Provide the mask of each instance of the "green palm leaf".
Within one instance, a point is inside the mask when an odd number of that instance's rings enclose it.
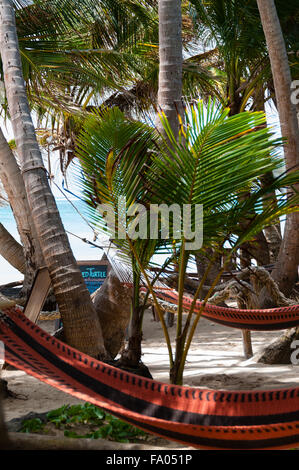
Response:
[[[287,195],[286,190],[299,181],[299,171],[281,174],[267,186],[260,184],[260,177],[283,167],[283,161],[279,156],[281,144],[264,125],[265,117],[263,113],[243,113],[229,117],[229,110],[221,107],[210,99],[206,107],[202,101],[187,108],[185,114],[186,127],[181,129],[184,139],[177,142],[165,117],[161,115],[166,135],[165,140],[147,125],[129,120],[117,109],[92,116],[86,121],[78,143],[78,153],[84,173],[78,180],[78,184],[83,188],[86,200],[90,207],[90,215],[97,228],[110,231],[96,209],[96,205],[106,201],[120,217],[118,198],[124,196],[128,199],[122,215],[126,215],[135,202],[142,203],[147,212],[164,204],[168,207],[176,203],[181,209],[187,204],[191,207],[190,231],[187,237],[184,226],[179,236],[175,229],[177,221],[182,219],[182,210],[178,216],[170,217],[168,236],[162,241],[162,216],[159,220],[160,224],[159,238],[153,240],[149,237],[135,239],[130,236],[130,224],[134,222],[134,217],[127,217],[126,238],[114,240],[126,258],[131,258],[131,267],[134,277],[135,301],[138,295],[141,272],[144,276],[147,286],[154,298],[154,292],[146,271],[154,254],[159,252],[178,253],[177,261],[179,266],[176,356],[174,360],[168,333],[161,313],[161,320],[168,346],[171,369],[176,368],[177,380],[182,381],[182,373],[188,350],[200,315],[200,310],[191,326],[194,308],[192,304],[184,327],[182,301],[184,290],[184,281],[188,264],[192,257],[211,249],[218,254],[230,247],[228,258],[246,241],[252,240],[263,228],[286,213],[298,210],[299,194],[294,190],[291,196]],[[203,207],[203,230],[202,245],[192,244],[202,229],[196,217],[196,208],[199,204]],[[205,278],[204,276],[193,298],[195,303]],[[205,299],[206,303],[212,290],[211,289]],[[160,306],[155,299],[157,311]],[[274,192],[277,196],[273,202]]]

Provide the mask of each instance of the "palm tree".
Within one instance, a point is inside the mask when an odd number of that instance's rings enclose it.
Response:
[[[231,115],[247,109],[263,111],[266,101],[270,99],[277,103],[273,87],[271,69],[268,52],[265,43],[257,5],[255,0],[250,0],[246,3],[233,0],[225,1],[203,2],[196,0],[191,0],[194,21],[200,38],[204,38],[209,47],[217,48],[218,54],[217,59],[214,58],[214,66],[219,68],[225,72],[227,85],[224,89],[227,104],[231,107]],[[264,229],[263,233],[259,234],[255,244],[250,246],[250,251],[260,258],[266,248],[272,262],[276,261],[280,247],[280,259],[288,254],[287,243],[294,253],[298,242],[292,243],[290,239],[296,240],[297,235],[287,236],[289,242],[281,244],[280,226],[276,223]],[[295,28],[295,18],[298,12],[298,3],[292,0],[287,4],[280,0],[276,0],[289,52],[294,57],[293,53],[297,39]],[[287,275],[287,280],[283,286],[284,270],[289,271],[288,263],[278,261],[273,274],[286,294],[290,292],[294,284],[297,262],[294,257],[294,265],[291,269],[293,273],[292,279]],[[294,77],[298,74],[297,61],[292,59],[291,64]],[[297,215],[292,215],[287,218],[292,221]],[[267,265],[267,255],[261,263]],[[267,181],[272,176],[268,174]],[[295,231],[297,225],[292,226]]]
[[[170,378],[173,383],[182,383],[186,357],[201,313],[192,322],[194,303],[189,311],[187,321],[183,325],[183,314],[182,299],[188,262],[197,254],[205,255],[211,247],[214,253],[220,253],[228,242],[232,247],[226,260],[244,243],[250,240],[274,218],[288,211],[294,210],[295,197],[287,201],[281,191],[277,205],[271,204],[273,191],[294,183],[299,173],[281,176],[265,188],[260,185],[260,177],[281,166],[282,162],[277,156],[276,147],[281,143],[274,140],[268,129],[263,127],[265,120],[263,113],[243,113],[228,117],[229,109],[223,110],[210,101],[207,110],[201,102],[185,113],[186,129],[183,143],[178,142],[167,119],[162,118],[167,140],[159,139],[153,130],[144,125],[126,120],[115,110],[110,121],[105,114],[101,125],[98,116],[90,119],[80,141],[79,154],[84,173],[79,179],[90,207],[92,221],[100,228],[106,224],[96,205],[105,202],[112,207],[119,218],[118,196],[125,195],[128,202],[126,210],[130,209],[133,203],[141,202],[148,211],[151,205],[164,203],[169,207],[174,203],[179,205],[190,204],[194,209],[197,204],[203,204],[204,218],[203,247],[189,248],[187,236],[176,237],[174,231],[174,224],[170,223],[170,237],[152,245],[145,258],[141,258],[148,239],[133,239],[128,226],[123,241],[115,240],[119,249],[133,259],[132,270],[140,273],[154,301],[165,334],[170,360]],[[179,296],[177,320],[176,350],[174,355],[160,307],[156,299],[151,277],[147,273],[152,254],[163,251],[171,254],[174,244],[179,255]],[[226,264],[224,263],[204,301],[207,302],[214,286]],[[195,302],[206,279],[208,269],[204,275],[194,297]],[[193,211],[192,234],[200,229],[195,223]],[[248,221],[245,227],[238,223],[240,219]],[[132,169],[137,166],[132,180]],[[242,197],[249,192],[250,197]],[[120,125],[121,119],[125,125]]]
[[[122,50],[144,26],[145,18],[150,25],[148,10],[133,2],[124,10],[123,6],[115,7],[115,2],[107,2],[106,7],[110,7],[110,15],[102,15],[102,6],[91,5],[84,1],[80,1],[82,15],[77,15],[78,2],[68,0],[62,9],[58,2],[52,0],[45,5],[35,2],[16,4],[16,19],[22,57],[23,73],[29,92],[30,103],[39,116],[45,113],[54,113],[59,118],[51,119],[53,128],[55,119],[63,122],[64,135],[73,118],[69,112],[75,112],[75,118],[78,111],[85,107],[93,94],[98,93],[107,87],[118,88],[124,83],[124,77],[128,80],[129,74],[125,72],[131,62],[127,55],[122,57]],[[24,295],[28,293],[37,268],[45,264],[37,238],[31,216],[21,173],[17,163],[1,132],[0,135],[1,148],[0,163],[0,178],[3,182],[15,217],[25,253],[26,267],[25,278],[22,291]],[[61,154],[61,169],[64,174],[70,160],[71,151],[67,153],[68,159],[64,158],[63,148]],[[7,115],[6,101],[2,106]],[[81,35],[76,34],[75,28],[80,29]],[[65,135],[65,140],[69,141],[71,136]],[[113,48],[113,54],[109,54],[109,48]],[[138,20],[142,24],[137,27]],[[66,96],[66,88],[69,92]]]
[[[129,114],[140,116],[152,111],[156,103],[158,87],[158,27],[156,2],[150,3],[131,1],[124,6],[122,2],[116,3],[109,0],[92,5],[84,0],[67,0],[62,8],[57,0],[51,0],[45,5],[37,1],[16,9],[17,29],[22,56],[24,77],[29,91],[30,104],[36,112],[40,121],[47,115],[48,128],[44,133],[52,132],[57,144],[54,148],[60,151],[61,169],[64,174],[74,155],[74,139],[80,126],[81,117],[94,108],[118,105]],[[183,62],[183,80],[185,93],[195,96],[197,91],[218,93],[213,73],[201,65],[201,61],[207,56],[198,54],[194,58],[190,57]],[[183,43],[187,52],[190,38],[190,22],[185,13],[184,20]],[[80,5],[81,15],[77,14]],[[76,33],[80,29],[80,36]]]
[[[148,36],[154,37],[157,23],[155,9],[147,3],[133,0],[125,3],[107,0],[93,4],[84,0],[66,0],[63,5],[55,0],[50,0],[46,4],[36,1],[16,6],[16,21],[23,68],[23,75],[27,85],[29,102],[38,119],[38,128],[46,124],[51,133],[56,134],[56,150],[60,151],[61,169],[64,174],[74,154],[74,138],[82,115],[89,111],[91,107],[106,106],[110,94],[121,94],[132,97],[135,89],[140,96],[139,82],[144,75],[145,66],[150,67],[151,60],[147,60],[141,44],[149,42]],[[2,108],[6,112],[6,102]]]
[[[45,4],[37,0],[16,6],[16,18],[20,49],[22,53],[23,71],[26,82],[30,91],[29,95],[30,103],[35,104],[38,112],[51,107],[57,111],[68,110],[77,111],[72,107],[77,97],[85,108],[95,93],[106,93],[108,88],[122,90],[129,84],[133,82],[132,77],[137,68],[135,56],[125,52],[131,52],[137,42],[142,40],[154,22],[151,8],[141,1],[137,2],[133,0],[127,2],[106,0],[102,2],[92,3],[85,0],[67,0],[62,4],[56,0],[50,0]]]
[[[293,171],[298,168],[299,160],[299,131],[295,105],[291,101],[291,84],[292,80],[290,71],[289,64],[285,43],[276,9],[274,0],[257,0],[259,10],[267,44],[271,65],[282,136],[286,139],[284,146],[284,152],[287,171]],[[272,274],[282,292],[287,295],[291,292],[298,275],[299,253],[299,217],[297,213],[287,215],[283,240],[275,267]]]
[[[121,92],[136,83],[136,75],[140,74],[143,67],[136,51],[139,42],[148,42],[148,32],[155,27],[156,21],[152,7],[142,1],[131,0],[127,2],[107,0],[100,2],[92,3],[85,0],[67,0],[63,3],[53,0],[43,3],[36,0],[16,9],[16,18],[20,49],[22,54],[23,72],[29,91],[29,101],[39,116],[49,113],[53,127],[56,122],[55,116],[60,117],[63,112],[75,115],[82,109],[86,109],[88,105],[94,105],[103,99],[103,94],[107,96],[116,90]]]
[[[21,61],[15,24],[15,18],[13,6],[11,0],[2,0],[0,6],[1,54],[8,105],[18,153],[22,166],[22,171],[28,199],[33,219],[44,257],[52,282],[54,292],[60,311],[65,330],[66,341],[75,347],[93,356],[105,356],[105,351],[100,324],[79,268],[73,255],[53,196],[47,178],[30,113],[22,71]]]
[[[276,144],[267,129],[263,129],[264,113],[241,113],[228,118],[229,109],[222,112],[210,103],[205,113],[202,104],[197,109],[191,108],[185,117],[187,126],[185,138],[186,147],[175,142],[175,137],[171,132],[169,124],[165,121],[165,125],[173,150],[171,156],[174,160],[173,164],[161,153],[157,156],[149,174],[147,183],[156,199],[170,204],[175,201],[181,206],[187,203],[203,205],[204,217],[203,245],[201,250],[190,250],[183,236],[179,243],[180,250],[178,287],[179,293],[177,324],[176,351],[169,377],[173,383],[181,383],[185,361],[200,315],[196,316],[191,327],[194,304],[200,292],[215,258],[212,258],[194,296],[193,303],[184,326],[183,321],[182,298],[187,267],[191,254],[206,253],[211,246],[216,255],[222,252],[228,241],[231,247],[220,270],[204,300],[202,310],[231,257],[244,243],[248,243],[266,225],[283,212],[299,210],[296,204],[298,196],[289,201],[290,207],[283,193],[280,193],[277,208],[273,202],[273,190],[288,186],[288,180],[294,184],[298,179],[298,172],[289,174],[284,181],[278,178],[266,187],[262,187],[259,181],[262,175],[273,171],[278,162],[270,157]],[[196,233],[195,219],[193,220],[192,233]],[[251,152],[256,153],[250,157]]]

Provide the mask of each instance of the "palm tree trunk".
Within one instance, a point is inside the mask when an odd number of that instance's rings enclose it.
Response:
[[[25,273],[26,266],[23,248],[6,229],[0,222],[0,255],[7,261],[16,269],[23,274]]]
[[[49,271],[55,296],[60,310],[64,328],[66,342],[78,349],[92,356],[105,357],[105,351],[100,324],[88,291],[71,249],[57,206],[49,185],[41,153],[37,141],[34,127],[31,116],[22,73],[22,68],[15,23],[15,16],[12,2],[8,0],[0,0],[0,44],[4,75],[4,81],[11,120],[18,153],[22,166],[22,172],[29,204],[45,261]]]
[[[16,223],[23,249],[23,256],[20,252],[20,261],[25,262],[25,270],[21,271],[25,274],[24,282],[21,296],[27,296],[31,287],[33,279],[37,269],[45,264],[43,256],[31,214],[28,202],[24,183],[20,168],[13,153],[0,128],[0,179],[9,201]]]
[[[178,136],[179,124],[177,112],[183,115],[182,98],[182,67],[183,63],[182,50],[182,40],[181,31],[182,25],[181,0],[159,0],[158,4],[159,6],[159,66],[158,111],[162,110],[165,114],[176,138]],[[163,136],[164,130],[159,118],[157,118],[157,127]]]
[[[284,149],[286,169],[291,172],[299,162],[299,130],[295,107],[291,101],[291,76],[285,44],[280,24],[275,5],[274,0],[257,0],[259,10],[266,40],[270,59],[273,78],[278,111],[279,115],[282,135],[287,140]],[[283,240],[275,267],[272,273],[273,278],[278,284],[280,289],[285,295],[289,295],[294,285],[298,275],[299,253],[299,213],[287,214]]]
[[[264,236],[268,245],[268,248],[261,246],[261,255],[266,249],[269,260],[259,264],[263,265],[272,263],[276,262],[279,252],[282,240],[280,222],[277,223],[264,228]],[[265,101],[264,88],[262,87],[256,90],[253,94],[253,111],[261,111],[266,113],[265,106]],[[266,187],[273,183],[274,177],[272,172],[266,175],[262,175],[260,181],[262,187]],[[273,191],[271,199],[275,202],[276,198],[275,191]],[[267,127],[267,123],[265,123],[264,127]]]

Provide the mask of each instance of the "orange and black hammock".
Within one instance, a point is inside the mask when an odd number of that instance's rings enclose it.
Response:
[[[49,335],[25,317],[21,310],[14,307],[0,312],[0,338],[5,344],[5,360],[9,363],[44,382],[76,397],[94,404],[136,426],[146,431],[195,448],[241,450],[294,448],[299,445],[299,387],[264,391],[224,391],[206,390],[165,384],[156,381],[130,374],[98,361],[72,348]]]
[[[222,324],[226,326],[240,329],[244,329],[260,331],[272,331],[286,329],[299,325],[299,305],[266,309],[253,309],[249,310],[233,308],[207,304],[201,314],[201,316],[211,321]],[[155,289],[156,296],[162,300],[177,305],[178,301],[178,293],[172,289]],[[192,298],[183,295],[183,308],[188,311],[192,302]],[[197,313],[201,307],[202,302],[197,301],[193,313]]]

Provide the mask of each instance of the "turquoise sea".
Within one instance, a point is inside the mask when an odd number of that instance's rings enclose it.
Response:
[[[84,218],[87,218],[86,209],[84,202],[77,199],[72,200],[71,203],[65,199],[56,198],[57,205],[65,228],[68,231],[88,240],[93,241],[94,233],[88,224],[79,214],[76,209],[83,215]],[[74,254],[77,260],[97,260],[101,259],[103,252],[101,249],[90,246],[72,235],[68,234],[69,240]],[[16,270],[0,255],[0,284],[2,284],[22,279],[22,275]],[[19,241],[19,238],[14,218],[11,210],[9,206],[0,207],[0,221],[11,234]],[[99,241],[94,242],[100,245]],[[73,206],[75,204],[76,210]]]

